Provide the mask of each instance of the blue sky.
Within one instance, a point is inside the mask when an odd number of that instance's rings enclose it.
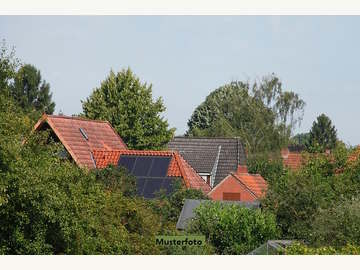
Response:
[[[339,138],[350,145],[360,144],[360,125],[356,124],[360,113],[360,52],[360,17],[346,16],[106,16],[0,16],[0,39],[5,38],[8,44],[16,46],[16,54],[23,62],[33,64],[40,69],[43,78],[50,83],[57,114],[61,110],[68,115],[81,112],[81,103],[106,77],[111,69],[117,71],[129,66],[142,80],[153,84],[153,97],[162,96],[167,109],[164,115],[168,120],[171,127],[176,127],[178,135],[183,134],[187,127],[186,123],[196,106],[200,104],[211,91],[232,80],[251,80],[275,72],[281,79],[285,88],[297,92],[306,102],[304,119],[298,132],[308,131],[318,115],[324,113],[330,117],[338,130]]]

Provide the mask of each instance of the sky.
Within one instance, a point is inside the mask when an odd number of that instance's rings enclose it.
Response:
[[[16,56],[26,63],[34,64],[41,72],[43,79],[49,82],[56,106],[55,113],[62,111],[66,116],[82,112],[81,100],[85,100],[91,93],[108,75],[111,70],[118,71],[129,66],[142,82],[152,83],[154,99],[161,96],[167,109],[164,115],[171,127],[175,127],[177,136],[183,134],[187,128],[187,122],[195,108],[203,101],[210,92],[221,86],[234,80],[253,80],[274,73],[282,80],[284,90],[296,91],[306,103],[304,118],[296,133],[309,131],[315,118],[322,113],[328,115],[337,129],[339,138],[349,145],[360,145],[360,126],[357,122],[360,115],[360,17],[352,16],[0,16],[0,39],[5,39],[8,45],[15,46]]]

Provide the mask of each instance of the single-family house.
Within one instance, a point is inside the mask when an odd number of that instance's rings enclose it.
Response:
[[[286,167],[292,170],[297,170],[302,166],[303,160],[302,151],[304,151],[304,148],[299,146],[288,146],[290,147],[283,148],[281,151],[281,155],[283,162],[284,167]]]
[[[117,166],[122,166],[126,168],[128,172],[136,177],[137,194],[146,198],[153,198],[159,190],[164,189],[168,195],[173,190],[172,187],[173,181],[177,178],[181,179],[187,188],[199,189],[205,194],[209,193],[211,188],[184,159],[180,154],[175,151],[161,151],[139,150],[94,150],[93,154],[95,162],[97,168],[101,169],[111,164]]]
[[[257,174],[249,174],[246,166],[239,166],[237,171],[228,175],[215,187],[207,194],[211,199],[219,201],[219,200],[240,201],[249,202],[256,201],[262,198],[265,194],[267,190],[267,182],[261,175]]]
[[[215,138],[193,137],[174,137],[168,144],[169,150],[177,151],[212,188],[214,187],[232,171],[236,171],[238,165],[246,165],[246,157],[245,150],[239,138]]]
[[[61,115],[50,115],[44,114],[38,121],[34,127],[34,131],[50,130],[50,134],[54,139],[56,141],[60,141],[72,160],[79,166],[90,168],[96,168],[92,151],[95,149],[112,150],[128,149],[126,145],[117,133],[107,121],[91,120],[78,117],[72,117]]]

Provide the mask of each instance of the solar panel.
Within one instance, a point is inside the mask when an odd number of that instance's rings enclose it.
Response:
[[[155,192],[161,191],[160,190],[162,185],[163,179],[161,178],[157,178],[153,179],[147,179],[146,182],[144,189],[143,196],[146,198],[154,198],[155,196]]]
[[[153,160],[153,157],[137,157],[134,169],[132,173],[136,176],[147,176]]]
[[[167,174],[168,169],[171,157],[157,157],[152,159],[154,160],[150,171],[149,176],[154,177],[165,177]]]
[[[129,172],[131,172],[135,163],[136,157],[122,156],[121,156],[118,163],[118,166],[122,166],[128,169]]]
[[[173,180],[171,179],[164,179],[163,183],[161,188],[165,190],[166,190],[166,194],[169,195],[173,190],[173,185],[172,187]]]
[[[143,192],[146,180],[145,178],[138,178],[136,179],[136,183],[137,195],[139,196],[143,196]]]

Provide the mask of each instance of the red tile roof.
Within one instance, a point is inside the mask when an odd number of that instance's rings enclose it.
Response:
[[[293,170],[297,170],[298,169],[302,166],[303,160],[301,152],[291,152],[286,148],[281,151],[281,155],[283,160],[283,165]]]
[[[93,152],[94,160],[95,158],[97,168],[104,168],[110,164],[117,165],[121,155],[131,155],[154,156],[171,156],[172,158],[169,165],[167,176],[176,177],[182,177],[187,188],[201,189],[206,195],[210,190],[210,186],[203,180],[201,176],[197,174],[193,168],[184,160],[182,156],[175,151],[162,151],[140,150],[116,150],[112,151],[104,150],[99,150],[95,149]]]
[[[360,146],[357,146],[355,150],[354,148],[354,150],[350,155],[348,159],[349,164],[350,163],[354,163],[353,162],[357,161],[360,155]]]
[[[63,116],[49,115],[44,114],[36,124],[33,130],[40,130],[46,122],[54,132],[71,156],[78,165],[90,168],[94,168],[95,166],[91,156],[94,149],[114,150],[127,149],[126,145],[112,127],[107,121],[89,120],[84,118]],[[85,132],[88,139],[85,138],[80,131],[80,127]]]
[[[231,174],[242,183],[258,198],[260,198],[265,195],[268,185],[267,183],[262,176],[258,174],[240,173]]]

